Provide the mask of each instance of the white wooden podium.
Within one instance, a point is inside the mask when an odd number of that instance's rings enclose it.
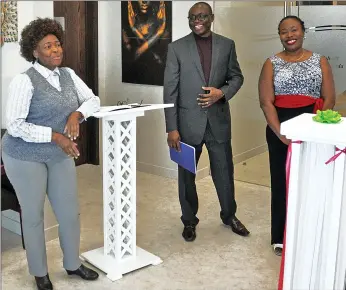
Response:
[[[293,141],[287,209],[286,240],[284,256],[283,290],[341,290],[345,290],[346,262],[346,158],[346,118],[340,124],[325,124],[317,123],[312,120],[313,114],[304,114],[281,124],[281,134]]]
[[[129,106],[119,106],[101,107],[101,110],[92,116],[102,119],[103,164],[103,212],[104,234],[104,246],[81,254],[81,259],[85,260],[107,274],[108,278],[113,281],[120,279],[124,274],[149,265],[156,265],[163,262],[160,258],[136,246],[136,121],[137,117],[144,116],[145,111],[161,109],[169,107],[173,107],[173,105],[156,104],[152,105],[145,105],[135,108],[125,109]]]

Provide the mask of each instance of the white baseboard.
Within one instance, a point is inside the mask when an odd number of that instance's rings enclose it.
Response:
[[[7,210],[2,212],[1,223],[2,223],[2,227],[18,235],[21,235],[20,218],[18,213],[12,210]]]
[[[18,212],[11,210],[4,210],[6,211],[2,211],[2,217],[6,217],[7,218],[15,221],[19,223],[20,221],[20,217]]]
[[[210,175],[210,168],[208,165],[207,167],[197,170],[196,180],[199,180],[204,178]]]
[[[267,144],[263,144],[265,145],[262,145],[237,155],[233,156],[234,165],[235,164],[236,164],[244,161],[250,158],[254,157],[267,151],[268,151],[268,149]]]
[[[137,169],[138,171],[147,173],[160,176],[167,178],[176,179],[178,178],[178,172],[177,168],[175,169],[168,168],[162,167],[156,165],[139,162],[137,160]],[[210,170],[209,166],[204,168],[197,170],[196,180],[198,180],[206,177],[210,174]]]
[[[175,169],[162,167],[137,161],[137,169],[138,171],[147,173],[164,177],[174,179],[178,179],[178,173],[177,168]],[[234,164],[236,164],[260,154],[267,151],[267,144],[265,144],[234,156],[233,158]],[[196,180],[204,178],[210,175],[210,167],[208,166],[198,170],[197,173]]]
[[[53,240],[58,238],[58,225],[56,225],[50,228],[46,228],[45,231],[45,238],[46,242]]]
[[[178,175],[176,169],[174,169],[162,167],[156,165],[140,162],[138,160],[136,165],[138,171],[147,173],[164,177],[169,178],[176,179]]]
[[[137,169],[138,171],[147,173],[164,177],[174,179],[178,178],[178,169],[167,168],[151,164],[149,164],[137,161]],[[234,156],[233,158],[234,164],[236,164],[260,154],[268,151],[267,144],[265,144]],[[210,175],[210,167],[208,166],[198,170],[197,173],[196,180],[204,178]]]
[[[21,233],[20,218],[19,213],[12,210],[7,210],[2,212],[1,223],[2,223],[2,227],[18,235],[19,235],[23,234]],[[47,227],[45,230],[45,238],[46,242],[53,240],[57,238],[58,238],[58,225],[56,225],[48,229]]]

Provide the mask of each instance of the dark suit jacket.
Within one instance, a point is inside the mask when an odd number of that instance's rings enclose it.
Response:
[[[212,33],[212,60],[209,84],[206,83],[195,39],[192,33],[169,44],[164,79],[164,103],[174,103],[174,107],[165,109],[166,125],[166,131],[169,132],[175,130],[179,131],[182,141],[192,145],[201,144],[205,131],[208,119],[214,138],[220,143],[230,140],[231,136],[231,121],[228,101],[234,96],[243,84],[243,76],[237,58],[234,41],[220,35]],[[206,109],[202,109],[197,102],[198,94],[203,93],[202,86],[208,86],[221,89],[226,97]]]

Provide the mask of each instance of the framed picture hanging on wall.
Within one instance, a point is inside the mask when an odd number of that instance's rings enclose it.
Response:
[[[17,1],[1,1],[1,46],[6,42],[17,42],[18,40],[18,24],[17,5]]]
[[[162,86],[168,45],[172,40],[172,1],[121,1],[121,8],[122,38],[122,82],[138,84],[145,84]]]

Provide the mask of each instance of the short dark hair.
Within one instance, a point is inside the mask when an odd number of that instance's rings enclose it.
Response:
[[[304,33],[306,30],[305,26],[304,21],[297,16],[293,15],[289,15],[281,19],[280,23],[279,21],[278,29],[278,33],[280,33],[280,27],[283,22],[288,19],[292,19],[297,20],[300,24]]]
[[[194,7],[199,6],[197,5],[202,5],[207,6],[208,10],[209,10],[210,14],[213,14],[212,8],[209,3],[201,1],[202,2],[198,2],[193,5],[190,9],[189,11]]]
[[[34,62],[35,60],[33,53],[37,46],[39,41],[40,41],[45,37],[50,34],[55,35],[62,45],[63,41],[63,30],[61,24],[55,20],[50,18],[38,18],[35,20],[31,21],[28,25],[24,27],[21,33],[20,48],[21,56],[30,62]]]

